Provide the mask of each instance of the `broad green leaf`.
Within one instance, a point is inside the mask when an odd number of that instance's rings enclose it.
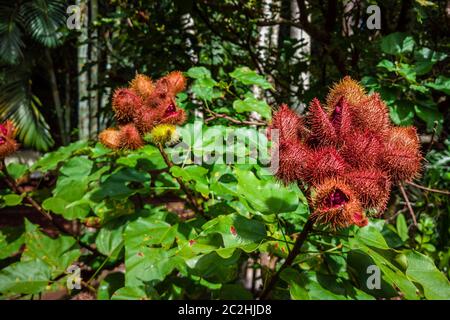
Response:
[[[271,109],[269,105],[264,101],[263,100],[259,100],[253,97],[247,97],[243,100],[235,100],[233,103],[233,107],[236,111],[240,113],[247,112],[251,112],[253,111],[258,113],[263,117],[267,119],[271,119]]]
[[[80,178],[89,175],[93,165],[93,162],[86,157],[84,156],[79,156],[81,157],[76,157],[72,158],[64,164],[60,170],[61,173],[69,177],[74,178]]]
[[[221,288],[219,292],[219,299],[224,300],[252,300],[253,298],[252,294],[241,285],[239,284],[226,284],[221,287]]]
[[[298,194],[301,192],[292,188],[285,187],[273,180],[268,180],[266,181],[260,180],[250,171],[246,171],[236,168],[235,173],[238,183],[237,190],[240,196],[240,198],[248,204],[250,208],[265,214],[270,214],[294,211],[298,207],[299,201]]]
[[[406,275],[415,282],[419,283],[423,287],[424,294],[427,299],[450,300],[450,282],[436,267],[430,258],[416,251],[406,251],[405,253],[407,260],[408,267],[406,271]]]
[[[124,225],[117,225],[117,223],[108,223],[110,224],[103,225],[101,229],[97,235],[95,242],[97,249],[103,254],[107,256],[112,260],[116,260],[120,252],[120,250],[123,246],[123,240],[122,233],[124,229]]]
[[[150,298],[145,291],[145,290],[139,287],[123,287],[114,292],[111,298],[113,300],[150,300]]]
[[[41,260],[33,260],[31,261],[15,262],[0,271],[0,292],[6,294],[35,294],[41,292],[46,288],[51,276],[51,268]]]
[[[396,70],[395,64],[388,60],[384,59],[378,63],[377,66],[378,67],[383,68],[389,71],[393,71]]]
[[[197,79],[206,78],[211,78],[211,71],[204,67],[191,67],[186,73],[187,76],[191,78]]]
[[[182,168],[178,166],[173,166],[170,170],[173,176],[182,178],[182,180],[186,182],[193,181],[194,183],[194,189],[202,194],[203,196],[208,197],[209,193],[209,184],[206,175],[209,171],[205,168],[197,165],[193,165],[191,166],[187,166]]]
[[[71,156],[74,151],[83,149],[88,146],[88,142],[84,140],[81,140],[70,144],[67,146],[61,147],[57,150],[53,152],[47,153],[32,166],[30,170],[32,171],[39,170],[44,172],[55,169],[57,165],[61,162],[67,160]]]
[[[23,176],[28,169],[28,168],[26,165],[18,163],[11,163],[7,166],[7,170],[10,176],[14,179],[18,179]]]
[[[450,78],[440,75],[435,80],[433,84],[433,82],[429,82],[425,84],[427,86],[436,90],[441,91],[448,95],[450,95]]]
[[[126,286],[137,286],[148,281],[161,281],[175,269],[179,270],[184,268],[185,264],[182,258],[176,255],[176,248],[169,249],[175,239],[176,233],[176,229],[165,222],[150,218],[139,218],[128,225],[124,234],[125,244]]]
[[[389,107],[390,111],[390,117],[393,122],[398,125],[407,125],[411,124],[415,114],[414,109],[414,108],[411,104],[406,101],[400,100],[394,105]]]
[[[25,229],[26,227],[25,241],[26,249],[23,254],[21,259],[24,261],[39,260],[48,265],[52,273],[52,276],[55,277],[65,272],[68,267],[75,261],[76,261],[81,254],[75,239],[69,236],[60,235],[57,239],[53,239],[47,236],[38,230],[38,226],[34,225],[26,219],[25,221]]]
[[[406,241],[409,238],[408,233],[408,229],[404,215],[400,213],[397,217],[396,222],[396,226],[398,235],[399,235],[402,240],[402,241]]]
[[[257,85],[264,89],[273,89],[272,85],[262,76],[257,74],[254,70],[252,70],[247,67],[240,67],[235,69],[231,74],[230,72],[230,76],[246,85]]]
[[[3,200],[4,201],[6,206],[15,206],[19,205],[22,201],[22,197],[20,195],[14,194],[10,194],[2,196]]]
[[[228,258],[233,254],[235,249],[239,248],[247,252],[251,252],[257,249],[260,244],[266,237],[266,229],[264,223],[252,219],[248,219],[237,214],[231,214],[229,215],[221,215],[209,221],[202,226],[203,231],[199,235],[200,237],[208,234],[217,233],[222,236],[224,247],[223,249],[217,249],[216,251],[221,257]]]
[[[107,300],[111,299],[114,293],[118,290],[124,286],[125,278],[124,274],[120,272],[115,272],[106,276],[100,283],[97,292],[97,299],[100,300]]]
[[[415,42],[413,38],[403,33],[396,32],[386,36],[381,39],[381,50],[385,53],[393,55],[398,55],[409,52],[412,52],[415,45]]]
[[[24,242],[23,230],[20,228],[2,227],[0,230],[0,260],[7,258],[16,253],[17,253]]]

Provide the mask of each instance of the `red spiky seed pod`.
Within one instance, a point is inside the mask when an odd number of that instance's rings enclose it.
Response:
[[[309,114],[307,117],[307,121],[311,129],[310,134],[308,138],[308,143],[312,145],[322,144],[323,146],[328,145],[335,145],[337,142],[337,136],[335,128],[331,122],[329,116],[323,109],[318,99],[314,98],[311,103],[309,109]]]
[[[186,85],[186,80],[181,71],[173,71],[164,77],[167,81],[168,83],[168,87],[169,91],[173,93],[175,95],[180,92],[184,90]]]
[[[151,79],[147,76],[143,74],[137,74],[130,84],[130,88],[139,96],[144,100],[149,98],[154,90],[155,87]]]
[[[380,169],[373,168],[369,169],[353,170],[346,173],[343,180],[354,190],[365,209],[376,209],[379,214],[384,211],[388,202],[391,188],[391,183],[388,175]]]
[[[310,151],[306,162],[304,166],[305,180],[309,183],[316,185],[321,184],[325,180],[332,177],[341,176],[344,172],[347,166],[343,158],[341,157],[336,148],[332,147],[325,147],[317,149]]]
[[[338,83],[333,86],[328,95],[326,100],[327,104],[326,103],[328,113],[331,114],[335,109],[336,104],[340,101],[342,97],[345,97],[346,101],[350,104],[354,106],[359,105],[361,101],[366,98],[366,94],[364,89],[359,83],[348,76],[346,76]]]
[[[112,106],[115,113],[116,120],[120,123],[127,123],[133,120],[133,116],[142,106],[143,102],[141,98],[132,90],[127,88],[122,88],[115,90],[113,95]]]
[[[333,229],[345,228],[353,224],[356,224],[362,226],[368,223],[366,218],[365,220],[365,214],[357,197],[353,192],[351,188],[341,181],[334,179],[328,179],[316,187],[312,202],[314,211],[310,218],[315,222],[321,224],[328,225]]]
[[[132,150],[140,148],[144,145],[144,142],[134,124],[128,124],[121,127],[120,128],[120,136],[119,134],[120,142],[120,147],[126,149],[132,149]]]
[[[375,165],[379,160],[380,155],[383,150],[383,144],[379,137],[373,133],[369,131],[362,132],[356,129],[355,131],[347,133],[343,140],[344,142],[339,152],[348,164],[355,168],[369,168]]]
[[[301,180],[305,179],[305,166],[307,162],[307,158],[309,155],[309,150],[299,141],[288,141],[290,140],[281,143],[278,149],[275,149],[278,147],[273,148],[272,151],[278,150],[279,154],[279,158],[278,169],[276,172],[276,177],[281,180],[286,184],[292,183],[297,180]],[[272,152],[272,159],[275,158]]]
[[[110,128],[103,130],[99,135],[99,139],[102,144],[111,149],[116,150],[120,148],[121,146],[120,131],[116,129]]]
[[[388,130],[390,126],[389,110],[384,102],[378,93],[374,93],[363,100],[362,99],[358,105],[350,105],[350,111],[352,114],[353,124],[357,127],[362,130],[369,130],[381,136],[384,136]]]
[[[352,132],[355,128],[352,122],[352,116],[350,112],[350,107],[345,97],[342,97],[335,105],[333,110],[330,115],[332,125],[333,125],[338,136],[337,143],[338,146],[342,145],[342,137]]]
[[[15,127],[12,122],[12,121],[9,120],[0,125],[0,159],[2,159],[10,155],[16,151],[18,151],[17,150],[19,146],[17,142],[15,140],[16,131]]]
[[[273,129],[278,130],[278,136],[280,141],[300,141],[302,133],[301,130],[304,126],[303,119],[292,110],[285,104],[282,104],[278,110],[274,114],[272,118],[272,122],[268,129],[268,133],[269,137]]]
[[[420,151],[420,144],[415,127],[410,126],[406,127],[392,127],[388,132],[387,140],[384,145],[383,157],[380,159],[382,168],[389,172],[393,182],[410,181],[418,177],[421,167],[421,163],[422,157]]]

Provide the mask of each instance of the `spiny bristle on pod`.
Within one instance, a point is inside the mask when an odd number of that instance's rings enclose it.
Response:
[[[361,101],[358,105],[350,105],[350,111],[352,114],[353,122],[355,126],[363,130],[369,130],[379,135],[384,136],[389,128],[390,124],[389,111],[386,105],[378,93],[374,93],[369,96]]]
[[[142,98],[137,95],[133,90],[126,88],[121,88],[114,91],[112,105],[116,120],[120,123],[127,123],[133,120],[133,116],[138,109],[142,108],[143,103]]]
[[[135,149],[141,148],[144,144],[144,142],[134,124],[128,124],[121,127],[120,128],[120,136],[119,134],[121,148],[130,149],[134,150]]]
[[[370,131],[363,131],[355,130],[346,134],[343,138],[343,145],[339,152],[344,157],[345,161],[355,168],[369,168],[375,165],[378,161],[383,149],[383,144],[379,137]]]
[[[268,134],[273,135],[276,129],[278,132],[278,136],[280,140],[299,141],[302,135],[301,130],[303,127],[303,119],[292,110],[285,104],[282,104],[278,110],[274,113],[271,124],[268,129]]]
[[[314,98],[311,103],[309,109],[309,115],[307,116],[307,120],[309,124],[311,129],[311,133],[309,137],[311,143],[320,144],[324,146],[327,145],[335,145],[337,141],[337,137],[335,128],[331,122],[329,116],[323,109],[318,99]]]
[[[344,160],[338,152],[334,147],[323,147],[318,149],[310,151],[306,159],[307,160],[304,166],[304,172],[305,180],[312,185],[316,185],[320,184],[325,180],[332,177],[339,176],[343,174],[347,166]]]
[[[151,79],[147,76],[143,74],[137,74],[130,84],[130,88],[138,95],[144,100],[149,98],[152,93],[153,92],[155,87]]]
[[[374,209],[379,213],[383,212],[386,208],[390,193],[391,187],[391,183],[389,177],[386,173],[379,169],[374,168],[370,169],[365,168],[360,170],[353,170],[346,173],[344,177],[345,182],[354,190],[365,209]]]
[[[174,94],[176,94],[184,90],[186,86],[186,80],[181,71],[173,71],[164,77],[168,82],[168,89]]]
[[[177,132],[176,127],[175,125],[167,124],[162,124],[156,126],[151,130],[149,134],[146,135],[145,139],[148,140],[157,145],[163,145],[176,143],[179,139],[179,136]]]
[[[393,127],[389,129],[387,140],[384,145],[383,157],[381,159],[381,166],[388,171],[394,182],[410,181],[418,177],[421,169],[421,164],[422,156],[420,152],[420,144],[415,127],[410,126],[408,127]]]
[[[305,179],[305,166],[307,163],[307,158],[309,154],[308,148],[299,141],[292,140],[294,141],[287,141],[283,142],[278,146],[273,146],[271,151],[272,155],[272,161],[276,161],[276,157],[278,156],[278,167],[276,173],[276,177],[281,180],[286,184],[292,183],[297,180],[301,180]],[[278,151],[278,155],[274,152]]]
[[[327,103],[327,110],[330,115],[333,111],[336,105],[343,96],[349,104],[354,105],[358,105],[366,97],[366,93],[363,87],[359,83],[348,76],[346,76],[338,83],[333,86],[330,91],[326,99]]]
[[[116,129],[110,128],[103,130],[99,135],[99,139],[102,144],[111,149],[116,150],[120,148],[121,146],[120,131]]]

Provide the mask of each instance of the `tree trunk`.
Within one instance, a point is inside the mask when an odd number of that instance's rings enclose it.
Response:
[[[49,74],[50,83],[55,110],[57,115],[57,119],[59,128],[60,138],[63,145],[66,145],[68,142],[68,136],[66,133],[66,129],[64,123],[64,115],[61,104],[57,82],[53,61],[51,54],[49,49],[45,49],[45,51],[47,62]]]
[[[82,18],[80,33],[78,40],[78,53],[77,51],[78,59],[78,121],[79,139],[89,139],[89,112],[88,71],[85,67],[88,61],[88,5],[85,4],[83,0],[77,0],[77,4],[81,8],[81,20]]]

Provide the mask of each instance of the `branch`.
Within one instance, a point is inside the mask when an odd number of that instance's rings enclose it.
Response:
[[[443,194],[450,195],[450,191],[444,190],[435,189],[426,187],[416,184],[412,182],[408,182],[408,184],[417,188],[427,191],[437,193]]]
[[[19,195],[26,194],[24,198],[30,205],[48,220],[51,224],[53,226],[61,233],[69,235],[75,238],[80,246],[85,248],[93,253],[98,255],[102,255],[98,250],[90,245],[84,243],[79,240],[77,235],[75,235],[68,231],[63,227],[59,225],[47,211],[41,207],[41,205],[34,200],[31,196],[27,195],[25,191],[16,183],[15,179],[12,178],[7,171],[4,159],[0,160],[0,171],[4,174],[4,179],[7,184],[15,194]]]
[[[291,266],[294,260],[299,253],[303,245],[306,240],[308,235],[312,229],[314,222],[310,219],[308,219],[303,229],[298,237],[295,242],[294,246],[283,264],[280,268],[270,279],[260,296],[260,299],[263,300],[267,298],[275,286],[275,285],[279,278],[280,273],[285,269],[290,266]]]
[[[217,113],[213,111],[209,110],[208,109],[209,114],[210,112],[212,116],[206,119],[205,118],[205,123],[206,123],[218,118],[222,118],[227,120],[233,123],[243,125],[250,125],[261,126],[265,126],[269,125],[265,122],[255,121],[238,120],[231,117],[225,114]]]
[[[198,204],[196,197],[192,194],[190,189],[185,185],[181,178],[177,177],[175,177],[171,174],[176,180],[185,194],[186,194],[187,200],[194,209],[196,211],[201,215],[204,219],[209,220],[209,219],[205,214],[202,206]],[[162,144],[157,144],[158,148],[165,162],[168,167],[170,173],[170,167],[171,169],[174,165],[164,150]]]
[[[415,214],[412,207],[408,197],[406,193],[402,183],[399,183],[399,187],[404,198],[408,209],[413,221],[414,225],[417,226],[417,221],[415,215]]]

